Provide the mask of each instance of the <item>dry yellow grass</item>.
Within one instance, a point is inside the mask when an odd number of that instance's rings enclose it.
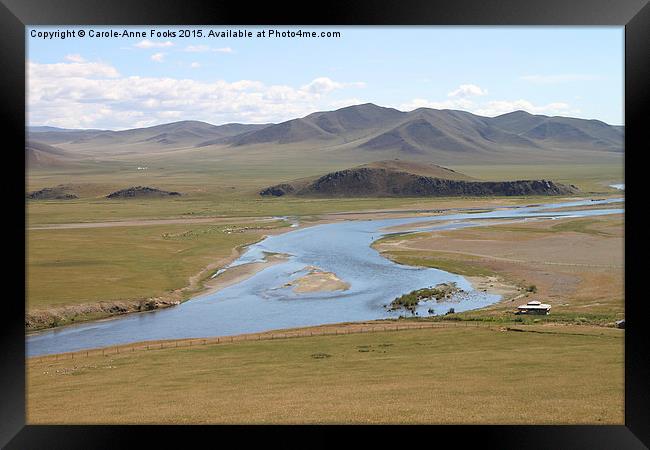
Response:
[[[565,326],[561,327],[525,327],[533,332],[504,332],[497,329],[461,327],[331,336],[322,336],[157,350],[106,356],[93,356],[61,361],[27,361],[27,420],[29,424],[154,423],[443,423],[504,424],[541,423],[623,424],[623,330]]]
[[[397,237],[384,239],[375,245],[384,255],[401,262],[425,265],[467,275],[496,275],[521,286],[535,285],[537,291],[528,295],[552,305],[552,317],[565,314],[580,315],[600,314],[612,320],[624,317],[624,224],[622,215],[612,215],[577,219],[544,220],[447,231],[420,233],[407,239]],[[471,315],[482,315],[513,310],[516,305],[505,301],[486,309],[467,313]]]
[[[29,310],[44,308],[57,305],[70,305],[101,301],[134,300],[160,296],[189,285],[192,277],[200,273],[203,269],[220,261],[224,265],[235,256],[234,249],[257,241],[281,228],[288,231],[287,223],[280,221],[262,223],[238,223],[209,225],[166,225],[162,226],[99,228],[72,230],[34,230],[27,232],[27,306]]]

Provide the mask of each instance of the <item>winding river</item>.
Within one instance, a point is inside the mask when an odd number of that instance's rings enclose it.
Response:
[[[453,307],[456,312],[484,307],[500,300],[500,296],[477,291],[461,276],[435,269],[399,265],[383,257],[370,246],[372,242],[389,233],[385,228],[401,225],[412,225],[414,230],[447,230],[476,226],[504,219],[532,220],[543,218],[578,217],[622,213],[624,208],[609,208],[554,212],[544,210],[623,202],[622,198],[599,200],[585,200],[520,207],[504,207],[487,212],[454,214],[378,220],[357,220],[313,226],[270,237],[250,247],[232,266],[262,260],[267,252],[289,254],[286,261],[268,267],[245,280],[214,293],[199,296],[176,307],[65,327],[41,332],[27,336],[27,356],[33,356],[149,340],[231,335],[339,322],[360,321],[396,317],[406,313],[386,310],[385,306],[396,297],[410,291],[444,282],[455,282],[468,293],[450,303],[426,302],[419,307],[418,314],[426,316],[430,307],[438,315]],[[306,266],[314,266],[334,274],[351,285],[347,291],[341,291],[297,294],[283,285],[304,275]]]

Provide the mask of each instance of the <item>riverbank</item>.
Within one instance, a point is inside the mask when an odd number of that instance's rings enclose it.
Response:
[[[386,301],[422,287],[449,281],[460,282],[464,290],[470,292],[469,286],[459,276],[498,276],[500,282],[534,293],[524,278],[519,280],[503,276],[502,272],[481,264],[468,264],[462,259],[488,256],[449,249],[447,253],[463,254],[461,260],[446,259],[444,267],[440,267],[440,257],[434,257],[436,265],[431,265],[432,252],[420,244],[421,238],[427,237],[428,232],[415,233],[402,240],[417,250],[397,249],[404,265],[441,268],[449,273],[405,267],[388,261],[369,246],[377,233],[389,226],[414,221],[430,221],[428,217],[413,217],[387,221],[350,221],[303,228],[287,236],[272,236],[261,245],[253,247],[243,266],[243,270],[254,272],[262,267],[255,266],[264,255],[282,253],[297,255],[280,268],[271,268],[258,276],[238,283],[218,298],[205,298],[184,307],[138,320],[111,321],[97,326],[81,326],[63,335],[45,333],[28,339],[29,354],[34,355],[124,343],[131,341],[213,335],[234,335],[280,328],[306,326],[321,323],[332,323],[397,317],[400,313],[384,310]],[[474,317],[482,317],[499,304],[501,315],[513,314],[514,306],[503,307],[500,293],[488,293],[488,289],[494,288],[495,279],[485,278],[476,282],[479,290],[455,299],[453,319],[462,320],[472,314],[471,310],[478,311]],[[329,272],[351,284],[351,290],[345,294],[313,289],[295,294],[277,288],[296,281],[305,267],[305,263],[328,268]],[[583,225],[575,225],[563,218],[554,220],[522,220],[514,223],[468,228],[464,230],[493,229],[500,227],[517,230],[519,225],[550,224],[552,233],[579,231],[598,238],[606,231],[594,233]],[[535,214],[535,209],[514,209],[508,212],[472,214],[470,218],[489,219],[495,216],[515,218]],[[449,305],[434,305],[424,309],[418,314],[438,319],[450,310]],[[600,219],[590,211],[583,211],[588,216],[579,223],[588,224]],[[515,251],[521,244],[509,242],[497,246]],[[530,248],[538,252],[553,247],[545,244],[538,248],[533,244]],[[468,241],[475,243],[481,239],[460,239],[461,246]],[[384,245],[394,237],[380,239],[379,243]],[[492,256],[496,260],[510,260],[500,256]],[[622,211],[607,209],[604,214]],[[463,232],[463,228],[443,232]],[[330,253],[321,254],[323,248],[328,248]],[[339,257],[332,260],[332,253]],[[565,242],[560,248],[568,247]]]
[[[196,296],[211,293],[247,278],[263,268],[281,261],[279,255],[273,255],[268,262],[243,266],[239,268],[226,270],[222,277],[211,278],[216,271],[226,267],[240,257],[248,246],[253,245],[269,236],[295,230],[295,227],[265,229],[265,234],[252,241],[237,246],[231,249],[229,256],[219,258],[204,267],[198,272],[189,277],[185,286],[169,291],[158,296],[141,299],[124,299],[112,301],[84,302],[68,305],[53,305],[26,311],[25,319],[25,328],[28,333],[75,324],[130,314],[153,311],[176,306]]]
[[[455,314],[453,320],[513,320],[512,315],[517,306],[530,300],[539,300],[552,305],[551,315],[535,317],[520,317],[519,320],[614,326],[614,322],[624,318],[624,218],[622,214],[607,216],[595,216],[583,218],[562,218],[554,220],[539,220],[461,229],[419,233],[407,236],[386,237],[373,245],[382,255],[403,264],[437,268],[462,275],[478,290],[504,296],[501,301],[485,308]]]
[[[189,276],[185,286],[163,292],[156,296],[130,299],[118,291],[116,300],[78,301],[73,304],[49,304],[27,308],[25,319],[25,328],[28,333],[125,315],[158,310],[176,306],[194,297],[209,294],[245,280],[262,270],[286,259],[283,255],[270,255],[265,262],[257,262],[224,269],[242,255],[244,249],[267,237],[297,230],[309,226],[368,218],[369,211],[350,214],[329,214],[321,218],[315,217],[303,219],[298,226],[277,226],[265,219],[268,225],[262,226],[259,220],[247,225],[229,225],[222,219],[214,223],[206,224],[207,219],[171,219],[163,222],[164,226],[157,221],[141,222],[148,226],[141,230],[135,227],[140,222],[112,223],[102,223],[91,226],[79,224],[81,228],[76,228],[73,223],[59,227],[48,227],[42,230],[30,230],[29,234],[40,233],[48,243],[50,238],[69,234],[71,238],[78,239],[80,235],[88,234],[93,236],[92,242],[113,241],[118,236],[123,239],[136,229],[144,236],[162,236],[161,243],[167,244],[171,242],[190,243],[197,248],[204,239],[207,245],[211,245],[215,237],[244,240],[252,233],[263,230],[264,234],[253,241],[246,242],[228,250],[230,254],[225,257],[218,257],[199,271]],[[322,273],[316,271],[291,283],[296,293],[328,292],[349,289],[349,283],[338,278],[336,274]],[[376,211],[371,213],[376,220],[402,217],[420,217],[424,214],[411,211]],[[75,288],[90,286],[102,286],[107,276],[111,277],[112,273],[104,271],[85,284],[75,284]],[[32,275],[28,284],[33,292],[48,276],[36,277]],[[143,261],[150,264],[151,256],[134,255],[133,262],[141,266]],[[111,263],[110,253],[98,249],[91,252],[91,258],[103,253]],[[58,252],[56,264],[47,261],[47,266],[55,269],[61,263],[62,255]],[[47,283],[47,296],[57,297],[56,290],[52,290],[53,283]],[[141,284],[141,281],[151,278],[151,273],[129,283]],[[161,265],[169,259],[169,253],[160,255]],[[79,253],[73,253],[70,258],[76,260],[74,265],[78,267]],[[85,266],[88,270],[94,267],[94,261],[89,261]],[[115,284],[111,282],[105,293],[109,295]],[[65,282],[69,277],[59,277],[54,283]],[[133,251],[139,244],[134,243],[126,251]],[[224,270],[218,276],[213,276],[218,270]],[[449,212],[459,206],[455,203]],[[172,253],[186,251],[181,248]],[[493,198],[487,203],[494,204]],[[275,218],[277,222],[283,218]]]
[[[219,260],[206,266],[198,273],[190,277],[186,286],[172,291],[161,296],[144,299],[130,300],[107,301],[72,305],[57,306],[25,312],[25,328],[28,333],[53,328],[96,320],[100,320],[122,315],[136,313],[152,311],[176,306],[189,299],[194,295],[208,292],[212,287],[206,285],[205,279],[215,270],[233,262],[240,256],[246,246],[233,248],[230,256]]]

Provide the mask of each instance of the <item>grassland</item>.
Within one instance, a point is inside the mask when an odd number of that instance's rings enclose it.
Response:
[[[28,423],[549,423],[623,424],[623,331],[604,326],[623,316],[623,217],[607,217],[530,222],[442,232],[392,236],[379,242],[376,248],[400,263],[436,267],[466,276],[498,277],[523,289],[534,284],[538,291],[527,296],[553,304],[551,316],[514,318],[512,311],[518,303],[504,302],[482,310],[415,320],[447,321],[451,328],[313,337],[160,350],[55,361],[36,359],[27,361],[27,417]],[[256,192],[264,186],[354,165],[349,161],[333,163],[286,158],[269,164],[261,151],[238,163],[224,155],[219,162],[205,152],[177,163],[162,156],[143,161],[117,161],[68,169],[29,172],[29,190],[73,181],[79,200],[28,202],[27,226],[150,219],[225,217],[225,222],[94,228],[27,230],[27,305],[29,310],[99,301],[131,300],[165,295],[206,277],[239,248],[274,230],[255,229],[228,234],[224,228],[288,225],[283,221],[261,223],[250,219],[286,215],[312,219],[361,218],[354,215],[333,217],[332,213],[400,209],[435,209],[541,203],[549,198],[431,199],[261,199]],[[586,192],[621,195],[606,185],[623,180],[621,163],[605,164],[454,166],[455,170],[483,179],[546,178],[578,186]],[[185,193],[180,199],[150,200],[108,200],[102,197],[114,190],[135,185],[146,185]],[[494,327],[452,327],[467,321],[488,323]],[[500,331],[516,322],[529,332]],[[150,166],[146,173],[134,171],[136,165]]]
[[[136,160],[103,161],[77,168],[31,170],[26,178],[29,191],[67,183],[80,198],[76,200],[29,202],[27,214],[28,225],[147,218],[223,216],[238,217],[285,215],[307,215],[351,211],[404,208],[421,209],[434,209],[436,205],[457,204],[460,199],[386,198],[344,199],[262,198],[257,194],[263,187],[304,177],[321,175],[329,171],[343,169],[368,161],[351,158],[330,160],[326,151],[308,158],[289,155],[285,157],[269,156],[263,151],[251,151],[243,156],[231,151],[213,154],[205,150],[194,149],[191,158],[184,154],[173,156],[141,156]],[[621,194],[607,184],[623,181],[623,167],[621,159],[605,163],[569,163],[565,164],[453,166],[453,169],[480,179],[536,179],[543,178],[576,185],[585,193]],[[186,194],[176,199],[152,200],[108,200],[103,197],[115,190],[136,185],[145,185]],[[539,198],[498,199],[506,204],[543,201]],[[140,165],[149,166],[147,171],[135,170]]]
[[[550,179],[557,182],[576,185],[583,192],[589,193],[606,192],[611,192],[615,190],[607,185],[619,182],[615,180],[624,180],[624,168],[621,160],[620,162],[574,164],[570,163],[562,164],[521,164],[465,165],[451,166],[453,169],[471,176],[487,180],[505,180],[528,179]]]
[[[264,233],[279,226],[286,226],[286,222],[278,221],[261,226],[257,224],[238,224],[209,226],[176,225],[168,226],[102,228],[75,230],[46,230],[32,231],[28,234],[27,257],[28,308],[37,308],[44,305],[81,303],[91,301],[109,301],[144,298],[160,295],[187,285],[189,278],[211,263],[231,257],[232,249],[262,239]],[[241,229],[246,226],[261,228],[228,233],[229,229]]]
[[[272,222],[254,223],[112,227],[81,229],[30,230],[27,234],[27,286],[26,307],[28,314],[26,325],[30,330],[49,327],[141,310],[143,301],[151,300],[145,309],[165,307],[186,299],[204,289],[203,283],[214,271],[235,259],[240,248],[262,239],[265,235],[288,229],[287,221],[277,220]],[[150,303],[154,299],[163,303]]]
[[[539,299],[552,305],[552,315],[532,318],[517,318],[525,322],[541,322],[586,323],[610,326],[624,316],[624,223],[621,214],[588,218],[546,220],[435,232],[423,232],[410,235],[408,240],[401,236],[392,236],[377,241],[374,245],[383,255],[403,264],[437,268],[470,277],[496,276],[520,288],[519,296],[526,300]],[[460,313],[439,320],[513,320],[512,312],[518,304],[505,301],[484,309]]]
[[[623,424],[623,387],[623,331],[582,327],[559,327],[553,330],[529,327],[530,332],[504,332],[497,328],[457,328],[311,337],[201,346],[59,360],[29,360],[27,368],[27,420],[28,424],[253,423],[374,423],[569,424]]]
[[[271,184],[353,165],[358,161],[328,161],[324,155],[316,162],[290,158],[269,160],[261,151],[245,157],[223,153],[216,156],[198,149],[192,158],[163,155],[140,156],[147,160],[118,159],[85,164],[79,167],[35,170],[28,172],[28,190],[66,183],[80,198],[75,200],[29,201],[27,207],[27,235],[28,309],[101,301],[135,300],[162,295],[187,285],[189,277],[198,276],[203,268],[232,254],[234,248],[259,239],[263,234],[251,232],[241,235],[202,232],[222,225],[191,224],[191,220],[219,217],[233,224],[251,224],[258,218],[289,215],[301,217],[302,221],[340,213],[386,210],[429,210],[464,207],[482,207],[537,203],[548,200],[542,197],[474,198],[372,198],[354,199],[260,198],[257,194],[260,188]],[[610,181],[620,181],[621,165],[613,162],[608,164],[525,166],[458,166],[456,170],[465,171],[478,178],[550,178],[596,189],[600,195],[621,194],[606,186]],[[188,224],[116,228],[55,230],[30,229],[52,225],[79,224],[146,220],[171,219],[187,220]],[[113,200],[103,198],[111,191],[133,185],[146,185],[184,193],[180,198]],[[492,272],[476,265],[462,265],[452,258],[438,258],[439,267],[463,275],[485,275]],[[200,234],[192,240],[176,241],[162,238],[164,234],[184,233],[193,230]],[[403,254],[404,262],[416,263],[421,254]],[[147,171],[134,170],[139,165],[149,166]]]

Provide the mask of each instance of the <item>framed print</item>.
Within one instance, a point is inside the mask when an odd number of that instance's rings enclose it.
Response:
[[[355,431],[381,443],[401,431],[426,439],[443,435],[497,448],[645,448],[648,444],[647,335],[638,280],[638,208],[628,208],[640,189],[639,158],[647,107],[649,7],[644,1],[606,2],[409,2],[330,5],[317,15],[278,5],[263,5],[254,13],[247,4],[188,2],[2,2],[4,120],[13,178],[7,185],[16,251],[26,262],[6,281],[1,441],[7,448],[99,448],[126,445],[134,435],[161,437],[168,444],[229,433],[249,440],[255,433],[284,439],[282,432],[335,445],[331,431]]]

